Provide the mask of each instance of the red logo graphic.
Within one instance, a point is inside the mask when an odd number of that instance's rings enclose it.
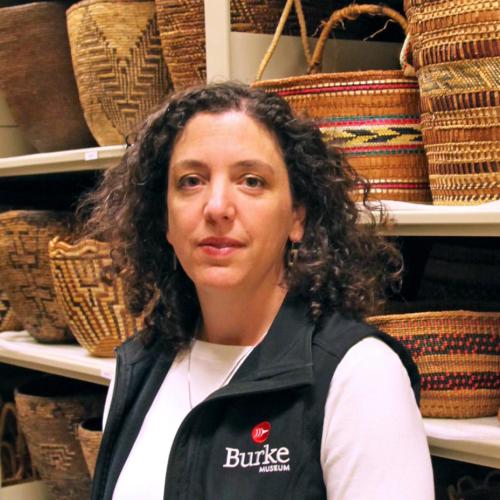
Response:
[[[262,444],[268,439],[271,427],[271,425],[267,420],[258,424],[252,429],[251,436],[254,442],[258,444]]]

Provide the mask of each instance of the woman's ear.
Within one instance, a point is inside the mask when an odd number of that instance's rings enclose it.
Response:
[[[301,205],[298,205],[293,208],[292,219],[292,225],[288,236],[290,241],[294,242],[298,242],[303,239],[304,231],[306,216],[306,211],[305,207]]]

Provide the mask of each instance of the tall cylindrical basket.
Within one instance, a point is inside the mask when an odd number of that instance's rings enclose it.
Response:
[[[476,204],[500,199],[500,6],[498,1],[482,0],[473,1],[453,0],[405,0],[405,8],[408,19],[415,66],[420,87],[423,137],[429,164],[430,185],[434,204],[443,205],[455,205]]]

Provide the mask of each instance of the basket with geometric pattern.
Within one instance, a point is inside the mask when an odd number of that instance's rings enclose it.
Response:
[[[33,464],[39,472],[42,479],[47,485],[52,497],[59,500],[84,500],[90,497],[90,478],[78,438],[78,426],[82,420],[101,415],[104,407],[105,389],[97,385],[66,378],[53,376],[45,376],[20,385],[15,392],[15,402],[20,426],[25,436]]]
[[[421,395],[420,408],[423,417],[464,418],[494,416],[500,405],[500,312],[478,312],[458,310],[385,315],[368,317],[367,321],[400,341],[409,349],[421,375]]]
[[[419,83],[421,98],[423,139],[429,164],[430,185],[434,204],[464,205],[481,203],[500,199],[500,7],[499,1],[481,0],[467,2],[462,0],[405,0],[405,10],[408,17],[413,59]]]
[[[50,266],[58,301],[68,324],[77,341],[94,356],[105,357],[114,357],[114,349],[131,335],[141,328],[141,320],[133,317],[126,308],[124,286],[120,277],[106,277],[105,270],[111,266],[110,247],[105,243],[92,240],[83,240],[72,246],[56,237],[49,245]]]
[[[315,74],[255,82],[254,87],[277,93],[287,100],[295,112],[313,119],[318,125],[327,143],[340,149],[352,167],[370,182],[372,198],[417,202],[431,202],[426,160],[422,140],[420,125],[418,85],[415,76],[407,76],[413,69],[406,64],[404,70],[379,70]],[[358,5],[354,4],[334,12],[324,26],[310,61],[309,73],[315,73],[319,69],[325,44],[332,29],[347,19],[352,20],[363,14],[387,16],[398,23],[405,31],[407,22],[399,13],[390,8],[377,5]],[[279,26],[274,41],[263,60],[257,76],[259,80],[272,54],[280,35]],[[360,199],[362,191],[358,190],[352,195],[356,199]],[[288,5],[297,0],[288,0]]]
[[[10,302],[7,295],[5,291],[0,288],[0,332],[5,331],[15,331],[24,329],[22,325],[15,315],[10,305]]]
[[[73,215],[69,213],[54,211],[24,211],[10,211],[0,214],[0,282],[8,295],[11,307],[18,318],[22,318],[23,326],[38,342],[51,343],[74,341],[73,336],[66,326],[61,310],[57,302],[51,275],[47,248],[50,240],[58,235],[66,237],[72,232]]]
[[[169,76],[162,55],[156,17],[154,0],[84,0],[75,4],[67,10],[67,19],[71,53],[80,99],[88,125],[100,146],[125,143],[126,138],[166,96],[171,87]]]
[[[206,58],[204,0],[156,0],[156,6],[160,35],[164,58],[167,63],[175,90],[181,90],[196,84],[202,84],[206,82]],[[283,0],[231,0],[230,4],[231,16],[231,31],[241,32],[270,34],[274,32],[283,8]],[[308,16],[310,31],[315,30],[323,18],[329,14],[329,7],[313,0],[304,0],[304,9]],[[296,19],[291,18],[288,23],[286,29],[287,34],[297,34],[298,28]]]

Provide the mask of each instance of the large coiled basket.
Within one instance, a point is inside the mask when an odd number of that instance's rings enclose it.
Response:
[[[368,321],[387,333],[401,341],[410,351],[419,369],[422,380],[421,400],[420,409],[424,417],[462,418],[483,417],[496,415],[500,404],[500,312],[434,311],[408,314],[396,314],[369,317]]]
[[[95,142],[85,122],[72,67],[65,13],[65,5],[61,2],[50,2],[44,1],[6,7],[0,9],[0,88],[5,92],[5,97],[16,124],[21,128],[29,142],[40,152],[74,149],[93,146]]]
[[[67,237],[72,231],[73,216],[69,213],[52,211],[10,211],[0,214],[0,278],[9,298],[11,307],[18,318],[22,318],[23,326],[38,341],[48,343],[74,341],[73,337],[66,326],[63,316],[57,301],[50,271],[48,252],[48,242],[58,234]]]
[[[22,385],[16,389],[15,400],[19,422],[25,436],[33,463],[55,499],[62,500],[87,500],[90,496],[90,478],[78,438],[78,426],[84,419],[102,415],[105,396],[105,388],[91,384],[61,377],[47,376]]]
[[[50,265],[58,301],[69,326],[79,343],[95,356],[114,357],[114,348],[122,343],[129,336],[141,328],[141,320],[134,318],[126,308],[123,281],[117,276],[106,278],[106,271],[111,265],[110,248],[107,244],[92,240],[83,240],[73,246],[57,238],[49,243]]]
[[[430,185],[434,204],[445,205],[477,204],[500,199],[500,5],[498,1],[482,0],[469,1],[457,0],[405,0],[405,9],[408,19],[415,65],[420,88],[422,115],[422,129],[429,166]]]
[[[126,138],[166,96],[171,87],[166,65],[163,60],[157,24],[154,0],[83,0],[69,8],[67,12],[68,28],[72,59],[81,102],[88,125],[98,143],[102,146],[125,143]]]

